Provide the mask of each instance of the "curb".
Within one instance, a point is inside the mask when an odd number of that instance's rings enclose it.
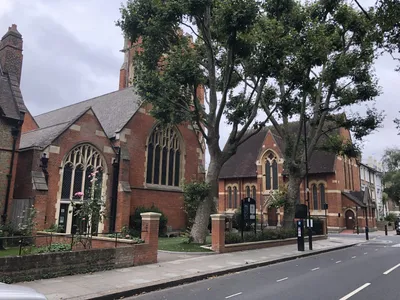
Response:
[[[118,292],[114,292],[106,295],[93,296],[89,299],[107,300],[111,300],[120,299],[137,295],[142,293],[146,293],[154,291],[178,286],[184,284],[190,283],[203,280],[211,277],[220,276],[241,271],[248,270],[275,264],[298,259],[299,258],[307,257],[311,256],[349,248],[357,245],[361,243],[351,244],[327,249],[319,250],[315,252],[311,252],[282,258],[268,261],[264,261],[231,268],[207,273],[184,278],[177,279],[166,282],[157,283],[155,284],[146,286]]]

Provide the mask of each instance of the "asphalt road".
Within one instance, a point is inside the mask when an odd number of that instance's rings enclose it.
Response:
[[[355,299],[383,299],[387,300],[400,298],[400,237],[390,236],[386,237],[380,237],[363,244],[354,247],[269,266],[241,272],[155,292],[129,298],[127,299],[148,300],[162,300],[230,299],[234,300],[255,299],[277,299],[281,300],[290,299],[334,299],[338,300]]]

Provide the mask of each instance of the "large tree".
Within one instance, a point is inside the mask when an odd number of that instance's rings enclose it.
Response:
[[[384,173],[383,179],[384,187],[384,191],[387,195],[390,200],[394,202],[398,205],[400,204],[400,148],[390,148],[386,149],[383,157]]]
[[[360,155],[356,143],[379,126],[382,121],[382,115],[371,106],[364,115],[353,113],[341,114],[346,108],[357,107],[373,102],[379,94],[379,87],[372,68],[376,57],[376,33],[373,22],[357,8],[344,1],[314,1],[300,7],[291,9],[284,3],[271,1],[266,7],[267,17],[264,22],[278,21],[280,31],[278,39],[285,42],[273,66],[275,79],[273,83],[276,99],[279,104],[278,115],[282,122],[278,122],[275,114],[271,114],[271,121],[277,133],[284,141],[284,167],[289,176],[284,218],[285,224],[291,224],[294,216],[294,205],[300,194],[299,186],[306,173],[306,161],[310,159],[316,150],[332,151],[340,155],[355,157]],[[338,132],[339,127],[352,130],[355,140],[341,138]],[[261,102],[266,113],[270,113],[273,103]],[[295,131],[289,122],[294,118],[300,121]],[[306,138],[303,138],[305,130]]]
[[[372,27],[366,17],[343,1],[317,1],[304,5],[298,1],[290,0],[278,1],[235,0],[229,1],[197,0],[128,0],[127,5],[121,8],[122,16],[118,23],[126,36],[134,42],[141,42],[135,65],[135,85],[144,99],[153,105],[152,115],[165,124],[193,123],[205,139],[210,156],[210,162],[206,178],[211,187],[209,196],[198,208],[191,234],[195,241],[202,243],[205,239],[209,215],[218,198],[218,178],[222,166],[236,151],[239,145],[261,130],[270,120],[278,133],[285,141],[285,168],[289,174],[289,186],[285,214],[288,226],[293,218],[293,206],[299,195],[300,182],[305,173],[304,163],[305,159],[304,141],[300,125],[295,134],[289,131],[289,121],[294,118],[299,119],[301,124],[307,113],[308,139],[307,155],[311,157],[322,135],[326,135],[329,143],[323,146],[331,151],[343,153],[350,150],[350,144],[329,133],[336,127],[344,126],[355,131],[355,137],[361,138],[375,128],[379,122],[375,111],[369,110],[366,117],[356,115],[346,118],[331,117],[344,107],[372,100],[378,93],[377,83],[371,70],[374,58],[373,39],[369,33]],[[229,125],[230,133],[224,147],[220,148],[220,129]],[[198,85],[206,88],[206,106],[202,106],[197,90]],[[194,43],[180,32],[179,28],[185,28],[195,36]],[[266,114],[258,114],[260,107]],[[222,124],[224,116],[227,124]]]

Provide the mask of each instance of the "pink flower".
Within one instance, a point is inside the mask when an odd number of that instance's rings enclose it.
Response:
[[[81,197],[85,194],[82,192],[77,192],[73,195],[76,197]]]

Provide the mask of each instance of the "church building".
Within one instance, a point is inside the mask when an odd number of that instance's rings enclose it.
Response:
[[[220,174],[219,189],[219,211],[223,213],[232,214],[240,207],[240,200],[246,197],[251,197],[255,199],[259,217],[265,226],[281,226],[283,219],[283,208],[277,209],[270,205],[274,197],[274,193],[283,187],[287,182],[288,178],[283,166],[284,161],[283,156],[285,148],[284,140],[277,133],[273,127],[266,127],[239,146],[236,154],[224,165]],[[372,199],[368,189],[361,190],[360,175],[360,164],[358,160],[319,150],[315,150],[309,161],[309,186],[310,216],[327,220],[329,232],[340,232],[346,229],[352,231],[358,226],[362,231],[367,222],[370,229],[376,228],[375,212],[376,204]],[[342,127],[336,132],[345,139],[351,139],[350,132]],[[305,204],[304,180],[300,188],[300,203]],[[299,123],[292,123],[290,127],[297,132]],[[324,209],[324,204],[328,204],[328,209]]]
[[[189,124],[162,128],[150,114],[151,106],[143,101],[132,86],[133,72],[132,64],[133,56],[130,43],[125,42],[125,60],[120,72],[120,81],[118,90],[32,117],[29,113],[25,115],[19,147],[13,196],[13,222],[17,222],[16,218],[27,218],[22,213],[29,206],[33,205],[37,211],[36,220],[38,229],[45,229],[56,224],[63,232],[72,233],[80,222],[73,212],[84,202],[84,193],[92,187],[94,175],[97,181],[95,193],[106,202],[106,218],[98,227],[98,232],[107,232],[120,231],[123,226],[128,226],[135,209],[141,206],[149,207],[153,205],[161,210],[168,218],[168,225],[175,229],[186,229],[186,216],[183,210],[182,183],[204,178],[204,148],[198,140],[199,133]]]

